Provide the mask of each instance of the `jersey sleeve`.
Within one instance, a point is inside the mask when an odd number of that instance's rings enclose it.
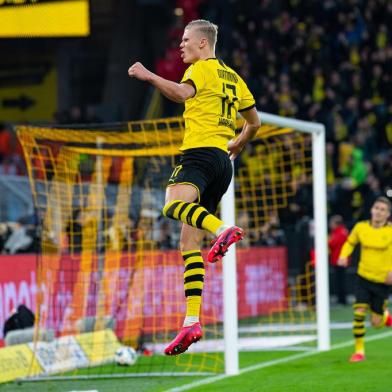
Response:
[[[251,109],[256,106],[255,105],[255,100],[252,94],[248,88],[245,82],[240,77],[239,84],[240,82],[241,92],[241,98],[239,107],[238,112],[245,111]]]
[[[358,243],[359,241],[358,232],[360,229],[360,225],[356,224],[350,234],[343,246],[340,255],[341,258],[345,258],[351,255],[355,247]]]
[[[204,87],[205,81],[205,75],[203,71],[202,65],[199,63],[195,63],[188,67],[184,74],[183,79],[182,77],[181,83],[191,83],[194,87],[196,91],[196,93]]]

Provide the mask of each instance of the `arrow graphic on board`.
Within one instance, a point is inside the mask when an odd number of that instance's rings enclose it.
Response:
[[[16,98],[4,98],[2,102],[2,106],[5,108],[18,108],[23,111],[24,111],[31,107],[35,105],[35,100],[23,94]]]

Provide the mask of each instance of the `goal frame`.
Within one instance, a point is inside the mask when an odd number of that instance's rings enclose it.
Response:
[[[311,134],[312,139],[313,207],[315,247],[315,258],[317,262],[315,270],[316,294],[317,344],[317,350],[326,351],[330,349],[329,285],[327,234],[327,204],[325,142],[325,126],[320,123],[289,118],[258,111],[259,118],[262,124],[275,125],[281,127],[287,127],[304,133]],[[223,306],[224,316],[225,374],[230,375],[239,375],[238,325],[236,267],[236,257],[235,246],[232,246],[226,256],[223,265]],[[227,192],[223,197],[221,206],[222,214],[222,219],[230,225],[235,225],[235,203],[234,184],[235,180],[234,175]]]

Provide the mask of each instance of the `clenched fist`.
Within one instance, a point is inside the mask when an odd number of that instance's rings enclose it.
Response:
[[[233,161],[239,155],[243,148],[244,147],[234,140],[230,140],[228,143],[229,158]]]
[[[337,265],[341,267],[348,267],[348,258],[339,258],[337,261]]]
[[[145,81],[149,79],[151,77],[152,73],[147,69],[139,62],[135,62],[128,70],[128,74],[130,77],[134,77],[140,80]]]

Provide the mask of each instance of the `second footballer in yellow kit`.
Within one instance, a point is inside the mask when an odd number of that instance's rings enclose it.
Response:
[[[365,351],[364,342],[366,313],[370,307],[372,326],[379,328],[385,326],[392,326],[392,318],[386,307],[390,289],[392,270],[392,225],[388,222],[391,212],[391,202],[385,197],[378,197],[371,208],[371,221],[361,221],[355,225],[343,247],[337,265],[348,266],[348,258],[359,243],[361,247],[361,253],[358,267],[355,294],[353,330],[355,342],[355,352],[350,358],[350,362],[359,362],[365,360]]]

